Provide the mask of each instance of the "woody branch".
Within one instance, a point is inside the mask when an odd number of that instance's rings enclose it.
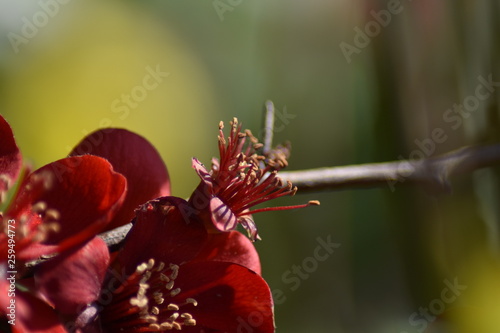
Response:
[[[329,167],[296,171],[280,172],[280,178],[286,181],[290,181],[299,188],[299,193],[304,191],[337,190],[352,188],[389,187],[393,192],[397,183],[423,185],[434,194],[445,193],[451,190],[450,180],[452,176],[469,173],[475,170],[500,164],[500,144],[484,146],[472,146],[464,147],[442,155],[426,159],[397,161],[333,167]]]

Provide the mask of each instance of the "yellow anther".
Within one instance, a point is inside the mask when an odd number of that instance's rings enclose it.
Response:
[[[191,314],[187,313],[182,313],[180,316],[181,318],[186,319],[191,319],[193,318]]]
[[[163,270],[165,266],[165,263],[164,262],[160,262],[160,263],[156,269],[158,272],[159,272]]]
[[[184,325],[187,326],[196,326],[196,320],[194,319],[187,319],[184,321]]]
[[[169,310],[177,311],[179,310],[179,306],[175,304],[171,303],[167,306],[168,311]]]
[[[199,305],[198,304],[198,302],[193,298],[188,298],[184,301],[189,304],[193,304],[195,306]]]
[[[148,301],[146,297],[136,298],[138,297],[134,297],[130,299],[130,304],[137,307],[142,308],[146,307],[148,303]]]
[[[136,273],[141,274],[145,271],[146,271],[147,267],[147,264],[145,263],[141,263],[143,264],[138,265],[136,269]]]
[[[170,296],[173,297],[177,295],[181,292],[181,289],[179,288],[175,288],[177,289],[173,289],[170,293]]]
[[[159,330],[172,330],[173,326],[173,324],[168,322],[164,322],[160,325],[159,326]]]
[[[47,204],[45,202],[41,201],[39,201],[32,206],[32,210],[36,213],[40,213],[46,210],[47,208]]]
[[[156,324],[157,323],[153,323],[149,325],[149,328],[153,331],[160,331],[160,327],[161,329],[160,325]]]
[[[147,269],[150,270],[154,267],[155,261],[154,259],[149,259],[147,265]]]
[[[176,312],[172,314],[168,319],[170,321],[174,321],[179,317],[179,313]]]
[[[57,210],[53,209],[49,209],[47,210],[46,210],[44,218],[50,220],[59,220],[60,218],[60,214]]]
[[[174,281],[173,280],[169,282],[165,285],[165,286],[167,290],[171,290],[172,289],[174,285]]]

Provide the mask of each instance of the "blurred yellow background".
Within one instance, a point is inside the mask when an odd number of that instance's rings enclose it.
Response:
[[[415,154],[431,156],[472,144],[499,142],[499,122],[500,43],[497,36],[500,6],[496,1],[371,0],[257,1],[219,0],[200,2],[146,1],[83,1],[41,0],[28,2],[0,1],[0,98],[0,112],[11,123],[25,159],[38,167],[64,156],[87,133],[106,126],[123,127],[145,136],[156,146],[170,169],[174,196],[187,197],[199,181],[189,160],[194,155],[207,164],[217,152],[217,124],[235,116],[256,134],[261,133],[263,103],[271,98],[278,112],[275,142],[292,141],[290,170],[406,159]],[[498,332],[499,286],[499,169],[491,168],[452,180],[453,193],[437,196],[403,183],[378,189],[303,194],[281,200],[280,204],[302,203],[318,198],[323,205],[296,211],[274,212],[255,216],[263,240],[256,244],[261,254],[264,276],[275,293],[277,332],[410,332]],[[314,260],[315,248],[328,240],[340,245],[323,261]],[[441,142],[429,141],[437,128],[447,137]],[[479,86],[484,97],[473,99]],[[480,78],[494,82],[487,88]]]

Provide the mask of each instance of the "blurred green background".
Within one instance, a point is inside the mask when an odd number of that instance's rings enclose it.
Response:
[[[500,5],[498,1],[371,0],[255,1],[234,0],[196,1],[0,1],[0,112],[11,123],[25,159],[38,167],[64,156],[87,133],[105,126],[125,127],[147,137],[157,147],[169,167],[174,195],[187,197],[199,181],[189,162],[192,155],[207,163],[216,153],[218,120],[228,121],[235,116],[256,134],[261,133],[263,103],[271,98],[278,112],[275,142],[290,140],[293,147],[289,170],[405,159],[421,148],[416,144],[430,138],[435,128],[445,131],[446,141],[432,145],[432,156],[471,144],[499,142],[499,95],[497,86],[469,112],[448,111],[475,95],[479,77],[500,81],[498,32],[500,27]],[[256,243],[262,258],[264,276],[276,295],[276,332],[499,332],[500,299],[498,167],[454,179],[452,194],[433,197],[420,188],[399,184],[378,189],[300,194],[279,202],[285,205],[319,199],[322,205],[297,211],[275,212],[255,216],[263,241]],[[319,238],[341,244],[325,261],[313,261]],[[151,71],[161,72],[153,89],[142,89],[144,78]],[[457,281],[461,287],[451,294],[449,285]],[[136,94],[133,101],[122,100],[126,94]],[[427,317],[413,314],[429,308]]]

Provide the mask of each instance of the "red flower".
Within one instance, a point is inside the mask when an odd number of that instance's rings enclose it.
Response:
[[[241,133],[241,126],[235,117],[231,123],[231,129],[227,143],[224,137],[222,121],[219,125],[219,144],[220,160],[213,159],[210,173],[198,159],[193,158],[193,167],[201,179],[201,183],[189,199],[190,207],[190,213],[198,215],[206,224],[208,230],[214,232],[223,232],[233,230],[240,224],[245,228],[252,240],[259,239],[256,226],[251,214],[267,211],[301,208],[310,205],[318,205],[319,201],[311,201],[307,204],[294,206],[261,208],[250,211],[251,207],[278,197],[296,194],[296,190],[289,181],[286,187],[277,175],[278,170],[287,165],[288,148],[283,147],[266,156],[259,154],[258,151],[262,146],[248,129]]]
[[[16,247],[16,259],[26,261],[68,249],[88,241],[98,233],[130,222],[134,214],[134,209],[148,200],[170,194],[170,184],[167,170],[158,152],[148,141],[134,133],[120,129],[103,129],[95,132],[87,137],[71,152],[70,157],[51,163],[22,178],[18,190],[5,212],[1,215],[3,228],[0,234],[0,258],[6,258],[8,231],[8,220],[15,221],[15,233]],[[13,184],[20,173],[22,162],[21,154],[15,142],[12,131],[4,118],[0,116],[0,197],[5,197],[5,193],[9,186]]]
[[[284,187],[276,172],[286,164],[286,149],[262,156],[256,153],[260,146],[250,132],[241,133],[241,127],[234,119],[226,147],[221,124],[219,138],[220,162],[215,159],[210,173],[194,158],[193,165],[202,181],[189,200],[166,196],[170,191],[168,174],[156,151],[144,139],[125,130],[111,129],[98,131],[84,139],[64,162],[53,167],[58,176],[77,174],[70,168],[90,159],[107,163],[110,172],[118,171],[126,177],[128,186],[127,197],[119,196],[124,203],[109,208],[105,219],[78,237],[79,242],[74,241],[55,257],[37,266],[35,272],[35,285],[25,288],[31,292],[21,295],[21,305],[30,304],[25,309],[38,309],[43,316],[27,316],[22,318],[20,327],[29,332],[35,329],[46,332],[62,328],[61,321],[70,331],[87,332],[141,332],[180,329],[189,332],[236,332],[241,331],[274,332],[271,291],[260,275],[260,262],[253,244],[238,232],[234,230],[239,222],[247,229],[252,240],[258,239],[257,230],[250,214],[265,211],[304,207],[311,204],[250,210],[254,205],[285,195],[293,195],[296,191],[290,184]],[[135,212],[134,223],[119,253],[111,256],[106,244],[94,234],[99,230],[106,230],[124,224],[132,218],[132,211],[138,204],[158,196],[164,196],[141,205]],[[15,202],[21,202],[20,208],[33,201],[29,194],[36,182],[27,182],[27,195],[16,196]],[[42,194],[52,188],[43,181],[49,176],[44,176],[38,188]],[[63,243],[75,236],[70,231],[56,240]],[[54,215],[47,212],[43,214],[30,213],[29,218],[42,218]],[[16,162],[16,150],[11,150],[4,155]],[[82,193],[83,200],[107,201],[100,197],[88,198]],[[69,204],[67,210],[76,208],[78,204]],[[28,279],[22,279],[21,283],[33,285]],[[252,141],[245,146],[247,137]]]
[[[221,261],[215,256],[209,261],[199,251],[219,250],[208,246],[211,242],[202,222],[194,220],[185,221],[182,211],[187,202],[176,197],[164,197],[144,204],[136,212],[135,222],[127,237],[124,247],[108,268],[110,258],[106,246],[98,237],[77,251],[67,253],[41,265],[35,276],[40,292],[66,321],[66,326],[81,332],[149,332],[179,329],[188,332],[237,332],[252,326],[253,332],[274,332],[271,292],[265,281],[256,273],[244,266],[245,262],[239,257],[232,261],[240,261],[241,265],[231,262],[231,256],[238,256],[238,253],[225,253],[227,261]]]
[[[130,222],[134,215],[134,210],[140,205],[147,201],[158,197],[170,195],[170,181],[167,169],[161,157],[155,148],[144,138],[134,133],[124,129],[109,128],[96,131],[84,138],[71,152],[69,156],[76,156],[89,154],[105,158],[113,167],[115,171],[126,177],[128,190],[121,209],[107,226],[105,230],[110,230]]]
[[[55,253],[60,253],[72,247],[77,246],[90,239],[103,229],[113,216],[123,201],[126,189],[126,178],[112,170],[111,164],[104,159],[94,156],[82,156],[66,158],[49,164],[31,173],[25,172],[19,181],[20,185],[6,209],[0,216],[1,229],[0,234],[0,264],[6,264],[8,254],[15,254],[15,260],[9,261],[10,272],[19,269],[19,275],[22,271],[24,262]],[[19,176],[22,165],[22,157],[14,139],[12,131],[4,118],[0,116],[0,172],[1,178],[0,191],[4,200],[7,189],[14,184]]]
[[[4,118],[0,116],[0,200],[4,202],[8,190],[15,184],[17,178],[19,184],[5,211],[0,213],[0,290],[8,290],[12,285],[5,279],[12,276],[16,283],[15,294],[18,307],[17,316],[19,320],[17,327],[20,332],[41,330],[46,326],[48,331],[56,330],[53,324],[59,322],[58,317],[47,315],[55,311],[47,304],[35,297],[30,279],[22,278],[26,272],[25,263],[43,256],[58,255],[75,251],[101,232],[129,222],[133,215],[134,209],[141,203],[155,197],[169,194],[170,190],[167,170],[155,149],[145,139],[125,130],[109,129],[99,131],[88,137],[77,146],[70,157],[49,164],[31,173],[26,169],[22,172],[22,156],[15,142],[12,130]],[[8,314],[5,306],[13,299],[4,292],[0,295],[1,313]],[[137,161],[146,162],[141,170],[147,172],[150,178],[142,176],[137,170]],[[114,170],[112,164],[119,166],[119,173]],[[106,159],[95,155],[106,155]],[[92,152],[94,155],[83,154]]]

